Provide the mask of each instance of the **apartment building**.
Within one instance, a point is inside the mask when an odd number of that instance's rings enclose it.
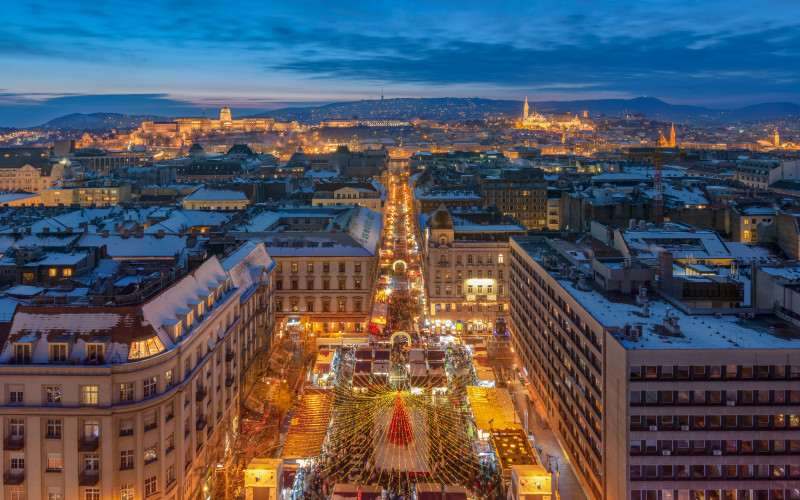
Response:
[[[265,346],[264,331],[271,322],[258,312],[272,310],[266,305],[265,276],[271,269],[263,248],[249,247],[226,258],[224,266],[215,256],[139,305],[67,306],[18,306],[0,351],[0,428],[4,434],[0,464],[3,474],[2,499],[78,499],[82,500],[150,498],[183,499],[202,497],[213,488],[217,464],[223,463],[227,437],[238,417],[240,380],[256,354]]]
[[[774,315],[735,314],[729,309],[709,315],[688,314],[639,290],[633,295],[607,290],[586,263],[595,260],[590,248],[543,238],[512,238],[510,244],[510,296],[511,336],[522,370],[528,375],[587,495],[593,499],[671,500],[676,499],[800,499],[800,330]],[[653,274],[641,273],[639,284],[652,283]]]
[[[322,335],[367,332],[377,283],[379,250],[382,221],[381,215],[365,207],[326,207],[285,208],[278,211],[266,211],[255,214],[229,234],[240,240],[264,242],[267,251],[276,264],[273,279],[275,283],[275,313],[279,331],[298,336],[301,332]]]
[[[63,163],[51,163],[50,158],[50,150],[46,148],[0,148],[0,191],[15,191],[20,190],[30,192],[38,192],[54,185],[65,178],[66,170]]]
[[[485,205],[496,205],[500,211],[517,219],[528,229],[546,229],[550,226],[549,219],[549,209],[547,184],[542,178],[530,173],[522,171],[507,171],[501,178],[488,177],[483,181],[482,188]]]
[[[497,320],[506,316],[508,309],[508,240],[511,235],[524,236],[527,232],[525,227],[512,218],[486,207],[461,208],[455,207],[449,210],[443,204],[437,211],[420,216],[420,226],[423,232],[422,245],[422,261],[427,293],[432,332],[442,334],[476,332],[487,332],[491,333]]]
[[[383,215],[385,208],[386,194],[380,184],[364,182],[352,182],[346,183],[334,182],[316,183],[312,203],[313,206],[335,206],[339,205],[362,206]]]

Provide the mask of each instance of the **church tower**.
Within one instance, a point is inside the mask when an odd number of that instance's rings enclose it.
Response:
[[[676,147],[676,137],[674,127],[674,122],[671,126],[669,145],[669,146],[673,148]]]
[[[776,147],[780,147],[780,138],[779,133],[777,127],[772,131],[771,138],[772,142]]]
[[[526,95],[523,111],[523,120],[527,119],[527,118],[529,114],[529,106],[527,97]]]

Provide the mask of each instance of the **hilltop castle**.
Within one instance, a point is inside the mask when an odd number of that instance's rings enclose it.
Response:
[[[566,113],[543,115],[536,112],[531,113],[529,104],[526,96],[523,108],[523,117],[518,127],[524,129],[560,131],[585,131],[594,130],[594,124],[585,110],[582,117]]]

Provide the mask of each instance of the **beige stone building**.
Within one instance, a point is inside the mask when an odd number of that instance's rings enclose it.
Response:
[[[733,314],[686,315],[659,300],[650,300],[641,292],[635,300],[622,300],[619,293],[609,294],[562,249],[575,250],[541,238],[512,238],[510,246],[511,312],[512,341],[523,371],[529,376],[535,390],[583,488],[591,499],[675,500],[692,499],[800,499],[800,341],[795,328],[774,316],[750,319]]]
[[[45,148],[0,148],[0,191],[18,191],[37,192],[53,186],[65,178],[65,169],[63,163],[51,163],[49,150]]]
[[[422,260],[427,293],[432,334],[492,333],[497,320],[507,316],[509,295],[508,284],[508,243],[510,235],[527,235],[526,228],[513,219],[483,207],[471,209],[455,207],[449,210],[442,205],[437,211],[423,217]]]
[[[127,183],[119,183],[104,182],[95,184],[88,184],[83,186],[46,188],[40,191],[41,201],[46,206],[56,206],[60,205],[67,206],[77,205],[83,207],[88,207],[92,206],[103,207],[113,206],[131,199],[131,185]]]
[[[341,183],[332,182],[330,183],[320,183],[316,184],[312,202],[312,206],[335,206],[339,205],[362,206],[367,208],[382,215],[384,214],[386,197],[380,185],[364,182]]]
[[[265,211],[254,216],[232,233],[238,239],[264,242],[268,253],[278,263],[274,275],[276,321],[280,332],[297,336],[312,332],[316,335],[367,334],[377,282],[380,236],[383,222],[379,214],[363,207],[308,207],[286,209],[276,212]]]
[[[183,200],[183,208],[190,210],[244,210],[249,206],[250,201],[244,193],[240,191],[221,189],[215,189],[203,187],[188,195]]]
[[[78,499],[82,500],[152,498],[176,499],[205,498],[213,489],[217,464],[223,464],[227,437],[238,417],[240,388],[246,370],[267,344],[270,319],[268,275],[273,267],[262,247],[242,248],[222,262],[213,257],[156,296],[137,306],[20,306],[14,316],[0,354],[0,383],[2,399],[0,418],[4,447],[0,460],[4,478],[2,499]]]

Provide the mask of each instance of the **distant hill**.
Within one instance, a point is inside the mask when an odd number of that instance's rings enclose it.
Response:
[[[138,128],[143,121],[152,121],[169,120],[169,118],[149,115],[130,115],[115,113],[94,113],[88,114],[74,113],[51,120],[38,128],[69,130],[84,130],[99,131],[115,129],[120,130],[125,130]]]
[[[367,100],[327,104],[322,106],[298,108],[283,108],[253,115],[259,117],[270,117],[280,121],[294,120],[307,124],[315,124],[326,119],[349,118],[356,116],[360,119],[394,118],[409,119],[415,118],[441,120],[481,119],[488,117],[501,117],[518,118],[522,116],[523,101],[470,98],[400,98],[380,100]],[[530,109],[543,113],[563,113],[569,111],[577,114],[586,109],[591,115],[604,114],[611,116],[622,116],[626,114],[640,113],[651,119],[664,121],[712,123],[723,121],[750,121],[776,119],[791,115],[800,117],[800,105],[792,103],[765,103],[732,110],[714,109],[700,106],[674,105],[652,97],[639,97],[631,99],[609,99],[529,102]]]
[[[313,125],[327,119],[348,119],[355,116],[361,119],[395,118],[400,119],[465,120],[495,117],[521,118],[524,101],[471,98],[397,98],[333,103],[320,106],[282,108],[249,116],[273,118],[278,121],[293,121]],[[735,109],[714,109],[700,106],[674,105],[652,97],[640,97],[631,99],[605,99],[562,101],[529,101],[530,110],[545,113],[580,113],[585,109],[592,115],[623,116],[627,114],[640,113],[654,120],[677,122],[714,123],[781,119],[789,116],[800,117],[800,105],[788,102],[762,103]],[[73,113],[52,120],[37,128],[92,131],[123,130],[135,129],[144,121],[168,121],[173,118],[150,115],[131,115],[115,113],[93,113],[89,114]]]

